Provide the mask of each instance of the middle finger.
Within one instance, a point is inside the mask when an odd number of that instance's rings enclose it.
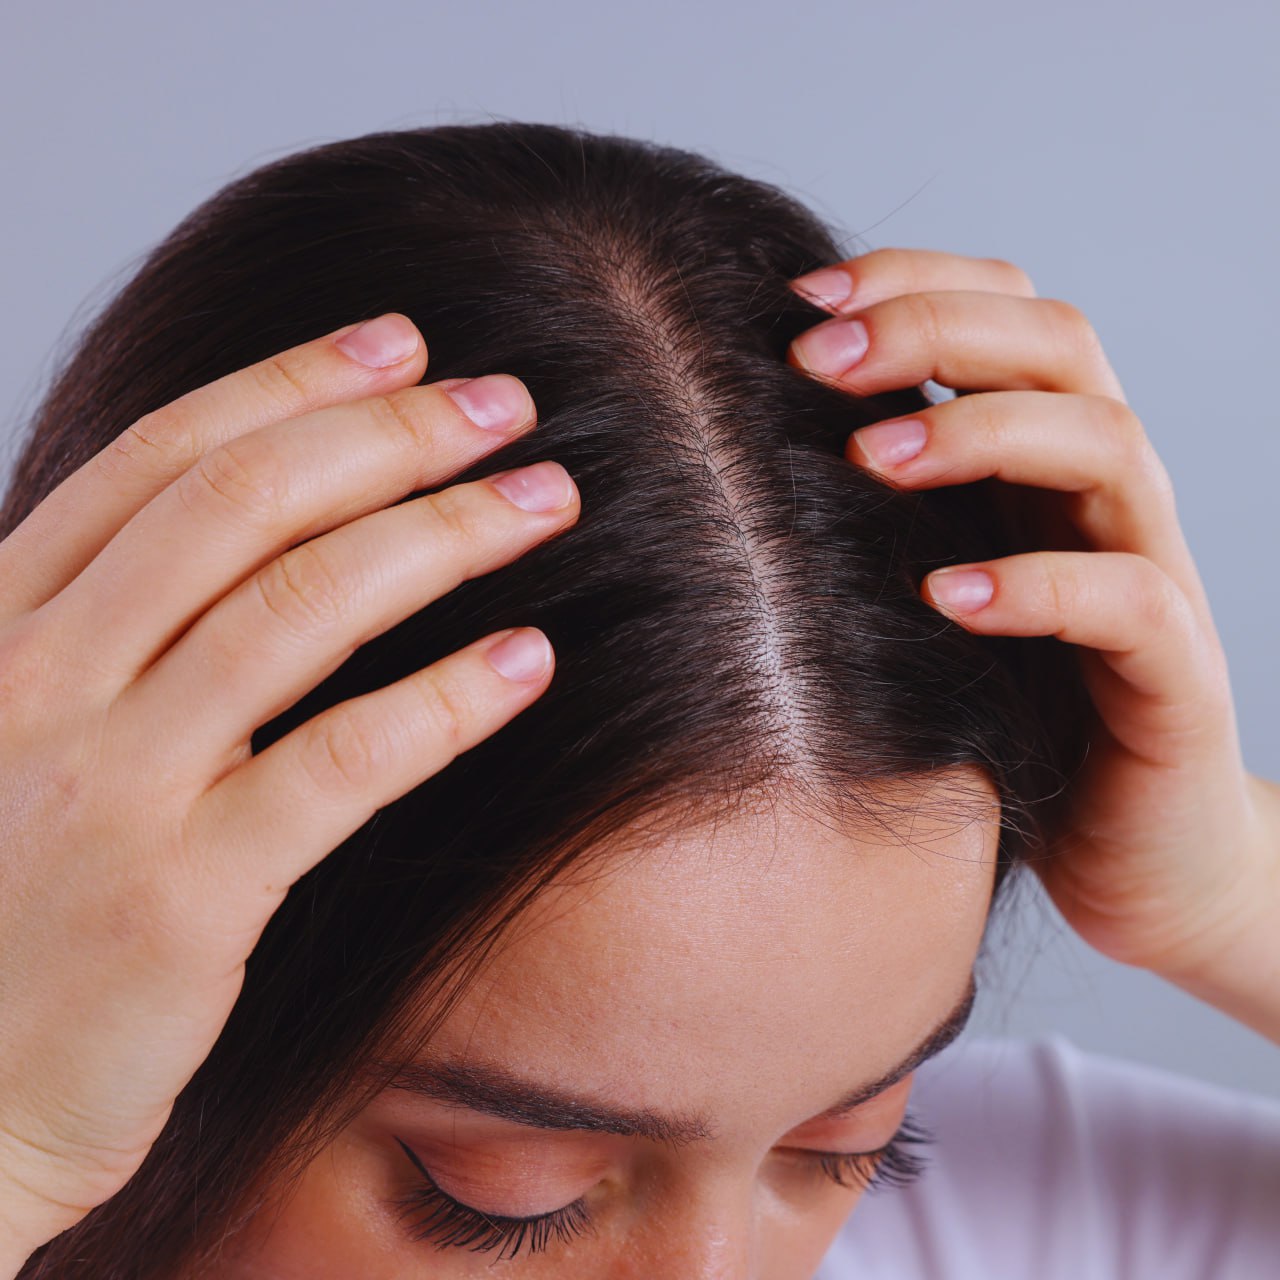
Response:
[[[969,483],[991,477],[1010,483],[1060,492],[1067,517],[1093,549],[1144,555],[1159,565],[1194,601],[1200,597],[1200,582],[1178,520],[1172,480],[1136,415],[1128,406],[1108,397],[1075,396],[1029,391],[979,393],[944,401],[913,414],[877,422],[852,433],[845,449],[849,460],[870,469],[895,486],[914,490]],[[916,453],[894,459],[894,443],[923,439]]]
[[[500,472],[374,512],[292,549],[232,591],[133,684],[122,697],[133,723],[146,726],[147,741],[165,741],[167,759],[191,770],[192,776],[207,776],[211,764],[246,748],[253,728],[273,718],[324,679],[363,644],[468,579],[501,567],[577,519],[580,501],[576,486],[561,464],[546,459],[531,466]]]
[[[1054,298],[1031,298],[982,291],[946,290],[899,295],[870,305],[852,316],[824,321],[800,334],[787,350],[789,364],[852,395],[865,396],[933,381],[958,390],[1036,390],[1107,396],[1124,401],[1124,392],[1091,325],[1075,305]]]
[[[480,380],[500,394],[508,412],[501,429],[481,428],[450,393],[433,384],[403,388],[353,403],[328,407],[227,440],[206,454],[141,509],[61,594],[41,610],[55,636],[94,635],[92,679],[109,682],[113,692],[133,681],[218,599],[286,548],[377,509],[415,489],[436,485],[532,426],[536,412],[526,387],[512,375],[496,374]],[[180,571],[173,565],[175,547],[183,552]]]

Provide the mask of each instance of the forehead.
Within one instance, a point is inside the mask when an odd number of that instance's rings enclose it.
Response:
[[[993,789],[975,774],[966,777],[967,795],[944,783],[897,789],[899,809],[881,825],[840,826],[783,803],[761,806],[697,829],[616,842],[544,891],[517,920],[432,1039],[432,1053],[507,1065],[537,1079],[558,1080],[637,1106],[671,1109],[695,1106],[719,1113],[763,1092],[776,1099],[780,1079],[795,1084],[794,1106],[803,1112],[811,1093],[815,1113],[861,1082],[896,1064],[954,1006],[967,981],[985,923],[994,873],[999,811]]]

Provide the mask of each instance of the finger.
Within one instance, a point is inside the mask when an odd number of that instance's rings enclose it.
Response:
[[[1016,391],[974,394],[936,404],[911,415],[872,424],[851,433],[845,455],[895,486],[915,490],[970,483],[987,477],[1067,493],[1067,515],[1092,549],[1128,552],[1149,558],[1196,602],[1204,591],[1179,522],[1171,477],[1132,408],[1109,397]],[[909,457],[904,450],[918,447]]]
[[[479,427],[450,392],[433,385],[407,387],[352,404],[332,406],[231,439],[204,456],[142,509],[74,581],[42,610],[42,623],[55,646],[59,637],[95,636],[91,653],[65,643],[66,662],[94,667],[84,677],[114,690],[132,681],[213,603],[286,548],[385,505],[412,490],[435,485],[534,424],[534,408],[526,387],[512,375],[496,374],[453,388],[468,397],[487,390],[491,405],[501,406],[505,430]],[[180,571],[175,571],[174,552],[181,551]]]
[[[225,771],[227,756],[247,754],[251,731],[285,710],[339,666],[363,643],[468,579],[508,563],[534,545],[576,521],[580,507],[576,486],[561,465],[549,460],[450,488],[371,514],[284,553],[209,611],[116,702],[123,716],[145,728],[148,739],[166,741],[166,760],[191,776],[205,778]]]
[[[1112,734],[1141,754],[1173,734],[1205,731],[1209,709],[1221,705],[1222,663],[1187,599],[1168,575],[1146,557],[1120,552],[1041,551],[933,571],[922,581],[922,598],[965,628],[978,633],[1018,636],[1051,636],[1098,653],[1090,691]],[[1112,675],[1099,677],[1097,667]]]
[[[555,660],[544,634],[532,627],[491,635],[390,685],[339,704],[310,719],[225,776],[194,804],[189,820],[197,838],[182,847],[212,850],[217,859],[197,869],[225,896],[230,887],[274,901],[295,881],[381,808],[440,771],[457,756],[490,735],[535,700],[549,685]],[[527,637],[542,643],[541,655],[511,651]],[[513,677],[504,676],[490,663],[495,657]]]
[[[69,584],[143,506],[211,449],[237,436],[327,406],[419,382],[427,364],[427,349],[416,327],[403,314],[391,313],[364,324],[347,326],[194,389],[135,422],[116,439],[58,485],[0,545],[0,622],[36,609]]]
[[[908,293],[960,290],[1004,293],[1032,298],[1038,295],[1026,271],[1003,259],[960,255],[937,250],[888,247],[871,251],[792,280],[791,287],[835,314],[847,314],[888,298]]]
[[[931,379],[947,387],[974,390],[1036,390],[1102,395],[1125,401],[1124,393],[1091,325],[1076,307],[1061,300],[972,291],[946,291],[907,294],[870,305],[854,318],[826,320],[801,334],[788,346],[789,364],[858,397],[917,384]]]

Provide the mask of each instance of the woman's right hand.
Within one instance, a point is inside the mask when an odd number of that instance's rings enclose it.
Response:
[[[533,702],[549,685],[553,660],[545,635],[529,627],[486,637],[402,680],[322,712],[254,757],[250,734],[303,696],[370,639],[466,580],[505,564],[578,519],[578,491],[559,463],[543,462],[504,475],[508,497],[490,477],[389,506],[413,490],[435,487],[535,424],[535,410],[524,384],[510,375],[418,385],[427,365],[425,344],[408,318],[395,314],[302,345],[199,388],[141,419],[62,483],[0,544],[0,1236],[0,1259],[18,1269],[28,1254],[117,1192],[138,1169],[182,1090],[213,1046],[241,988],[246,958],[290,886],[382,807],[434,774]]]

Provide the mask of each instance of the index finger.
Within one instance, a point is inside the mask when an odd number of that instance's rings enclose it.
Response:
[[[349,325],[228,374],[188,392],[139,419],[62,482],[0,543],[1,623],[38,608],[67,586],[139,510],[210,450],[232,438],[310,411],[418,383],[427,365],[427,348],[417,328],[407,316],[394,312]]]
[[[1026,271],[1005,259],[976,257],[931,249],[883,247],[808,273],[791,281],[791,287],[834,314],[850,314],[878,302],[907,293],[953,290],[1002,292],[1032,298],[1038,295]]]

